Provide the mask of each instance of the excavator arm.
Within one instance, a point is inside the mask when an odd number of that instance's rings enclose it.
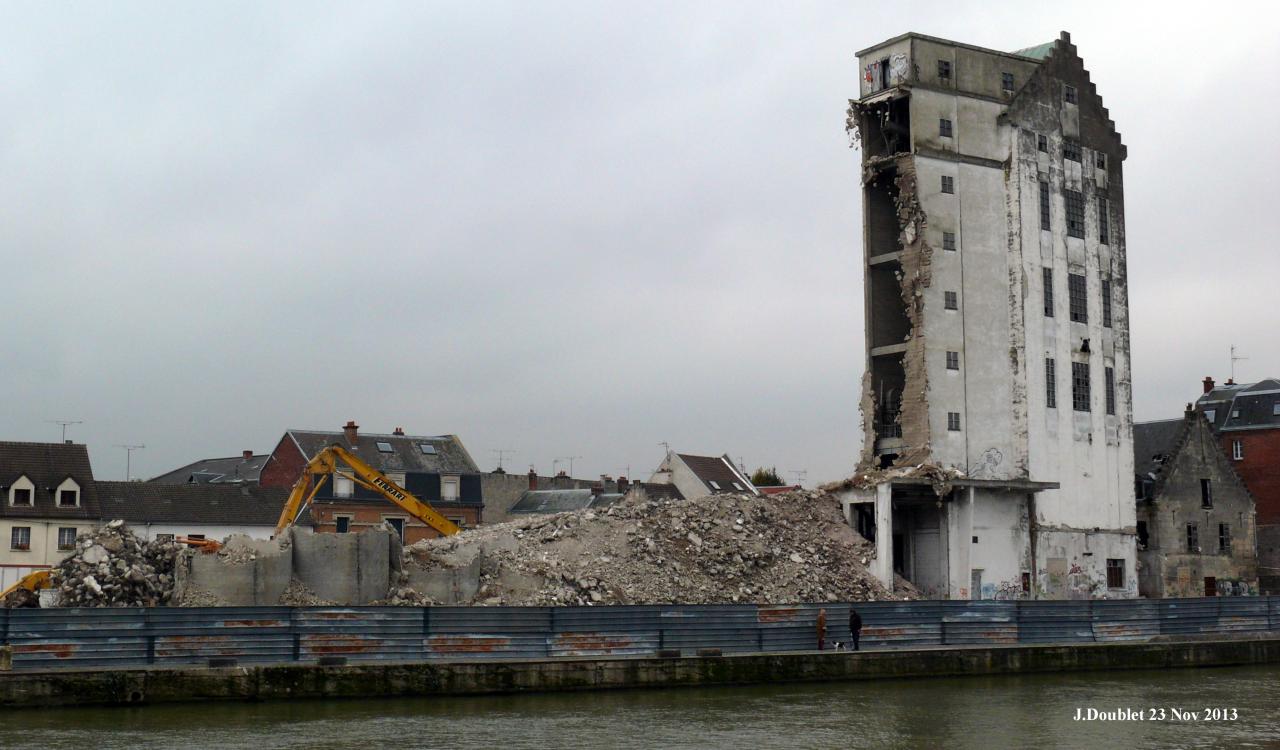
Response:
[[[389,479],[385,475],[339,445],[335,444],[322,449],[310,460],[295,484],[283,509],[275,530],[277,536],[294,523],[301,511],[309,505],[330,475],[337,474],[348,478],[362,486],[379,493],[389,501],[443,535],[457,534],[461,529],[430,506],[421,501]],[[350,473],[341,469],[340,462],[350,469]]]
[[[52,569],[41,569],[28,574],[20,579],[16,583],[0,592],[0,602],[4,601],[9,595],[21,590],[33,593],[52,586]]]

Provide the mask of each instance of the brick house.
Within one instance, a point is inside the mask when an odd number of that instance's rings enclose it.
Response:
[[[1211,425],[1189,405],[1182,418],[1134,424],[1137,509],[1136,519],[1139,596],[1150,598],[1258,594],[1254,500],[1220,447]]]
[[[1237,384],[1231,380],[1216,386],[1212,378],[1206,377],[1203,382],[1204,392],[1195,405],[1213,427],[1219,442],[1256,503],[1259,582],[1262,593],[1280,593],[1280,379],[1271,378],[1250,384]]]
[[[406,435],[400,427],[390,434],[362,433],[352,420],[339,431],[287,430],[271,453],[259,476],[259,484],[264,487],[291,487],[297,480],[306,464],[324,447],[334,444],[341,445],[458,525],[468,527],[481,524],[484,508],[480,471],[458,437],[453,435],[425,436]],[[316,532],[343,533],[360,530],[386,522],[399,531],[406,544],[437,536],[437,532],[409,515],[377,493],[362,487],[345,478],[336,476],[324,483],[316,497],[310,514]]]
[[[87,447],[82,444],[62,443],[0,442],[0,589],[6,588],[30,572],[54,566],[74,550],[77,535],[98,526],[99,505]]]

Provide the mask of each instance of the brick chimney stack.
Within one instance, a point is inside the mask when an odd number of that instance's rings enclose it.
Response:
[[[1203,392],[1207,394],[1214,389],[1215,385],[1213,378],[1206,376],[1203,381]]]
[[[358,431],[359,427],[353,420],[349,420],[342,428],[347,442],[354,447],[357,443]]]
[[[538,488],[538,476],[536,470],[531,467],[528,473],[528,489],[535,492]]]
[[[405,434],[403,427],[396,427],[393,432],[393,435],[400,436],[404,436]]]
[[[629,488],[629,482],[626,476],[620,476],[617,481],[617,491],[622,494],[626,494]]]
[[[251,460],[254,455],[252,450],[242,450],[242,460],[247,461]]]

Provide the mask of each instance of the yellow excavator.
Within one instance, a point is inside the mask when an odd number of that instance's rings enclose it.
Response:
[[[461,531],[460,527],[402,488],[383,474],[337,443],[320,450],[308,463],[293,487],[275,528],[274,536],[278,536],[295,523],[299,515],[310,505],[328,477],[335,475],[342,476],[365,488],[378,492],[389,501],[443,535],[452,535]],[[31,573],[0,593],[1,604],[13,593],[22,590],[33,594],[52,585],[51,570],[45,569]],[[179,537],[174,540],[208,553],[216,552],[221,546],[220,541]]]
[[[332,475],[342,476],[365,488],[377,492],[392,503],[445,536],[456,534],[461,528],[418,499],[380,472],[338,444],[334,444],[319,451],[308,463],[294,486],[278,520],[275,530],[276,537],[294,524],[302,511],[309,506],[323,485],[324,479]],[[346,464],[350,471],[344,471],[339,464]]]

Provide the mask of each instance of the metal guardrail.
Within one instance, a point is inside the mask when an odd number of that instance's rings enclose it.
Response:
[[[726,654],[816,649],[818,610],[826,609],[826,646],[849,640],[848,604],[779,605],[700,605],[560,607],[278,607],[0,610],[0,643],[11,647],[13,670],[101,668],[224,664],[315,663],[328,660],[405,662],[597,656],[654,655],[661,651],[689,654],[712,648]],[[932,601],[855,603],[863,622],[862,643],[865,648],[909,648],[934,646],[1139,641],[1155,637],[1280,632],[1280,596],[1262,597],[1144,600],[1054,601]]]

